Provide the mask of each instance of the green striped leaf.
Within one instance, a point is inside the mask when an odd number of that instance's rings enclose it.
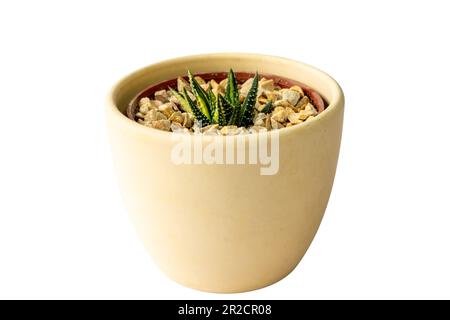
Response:
[[[217,101],[218,101],[217,106],[217,113],[216,111],[217,117],[217,122],[220,126],[224,126],[228,125],[229,120],[233,110],[232,106],[225,100],[223,96],[219,95]]]
[[[217,108],[217,101],[216,97],[213,92],[211,88],[211,86],[210,85],[207,92],[210,109],[211,107],[210,113],[212,116],[213,123],[217,123],[217,121],[213,119]]]
[[[239,93],[238,84],[234,73],[232,69],[231,68],[228,74],[228,79],[226,89],[225,97],[230,103],[232,105],[235,107],[239,106]]]
[[[187,100],[179,93],[175,90],[170,87],[169,88],[169,89],[172,93],[177,99],[180,103],[180,104],[185,112],[193,113],[190,106]]]
[[[188,69],[188,75],[191,87],[194,94],[200,110],[209,121],[211,121],[211,106],[209,105],[208,96],[207,92],[205,91],[195,79],[190,71]]]
[[[240,108],[236,107],[233,107],[232,110],[232,112],[228,122],[228,125],[238,125],[238,123],[240,112]]]
[[[247,126],[251,124],[252,122],[255,104],[256,102],[258,87],[259,76],[257,71],[253,80],[252,85],[242,105],[241,110],[238,121],[238,126]]]
[[[222,100],[222,105],[224,112],[224,116],[226,123],[228,123],[231,117],[233,112],[233,108],[231,104],[227,101],[223,98],[225,97],[219,95]]]
[[[200,122],[202,127],[210,124],[210,121],[202,112],[192,100],[189,96],[186,90],[186,88],[183,88],[183,92],[184,98],[188,103],[194,116],[196,120]]]

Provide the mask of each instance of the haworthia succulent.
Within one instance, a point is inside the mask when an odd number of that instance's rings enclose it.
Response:
[[[180,104],[184,111],[191,113],[192,113],[192,110],[187,100],[179,93],[175,90],[169,87],[169,89],[172,93],[177,99],[180,103]]]
[[[239,93],[237,81],[234,73],[232,69],[231,68],[228,74],[228,79],[226,89],[225,98],[235,107],[239,106]]]
[[[211,121],[211,112],[210,114],[211,108],[209,104],[207,91],[205,91],[195,79],[190,71],[188,69],[188,75],[191,87],[193,92],[196,97],[200,109],[204,116],[210,121]]]
[[[210,121],[202,112],[192,100],[189,96],[186,90],[186,88],[183,88],[183,92],[185,100],[187,101],[189,105],[196,120],[200,122],[202,127],[210,124]]]
[[[259,77],[257,72],[254,78],[250,89],[242,105],[239,100],[239,90],[237,81],[234,73],[231,68],[228,74],[228,78],[225,95],[221,95],[220,93],[214,94],[210,86],[205,90],[188,70],[188,76],[192,92],[196,98],[194,102],[184,86],[182,93],[169,88],[172,93],[179,101],[182,108],[193,115],[195,119],[201,123],[201,127],[211,124],[218,124],[222,126],[228,125],[247,126],[251,125],[256,101]],[[273,107],[272,103],[269,101],[261,112],[268,112],[272,111]]]
[[[226,123],[228,123],[230,119],[233,112],[233,108],[231,104],[229,104],[229,102],[224,99],[224,97],[219,95],[221,100],[222,100],[222,103],[225,116]]]
[[[219,111],[219,107],[218,105],[215,107],[214,112],[212,118],[212,122],[216,124],[217,123],[219,123],[219,115],[220,109]],[[217,105],[219,102],[217,99]]]
[[[211,109],[210,108],[210,113],[212,116],[212,117],[214,116],[217,103],[217,101],[216,97],[213,92],[211,88],[212,87],[209,87],[207,93],[209,105]]]
[[[217,122],[220,126],[224,126],[228,125],[229,119],[233,110],[231,106],[223,97],[224,96],[219,95],[217,101],[218,101],[217,106],[217,111],[218,109],[217,116],[218,114]]]
[[[259,78],[258,73],[256,73],[254,78],[250,89],[242,105],[241,110],[240,117],[238,121],[238,126],[247,126],[251,124],[253,117],[254,107],[256,102],[258,87]]]
[[[228,122],[228,125],[237,125],[239,126],[238,122],[240,114],[241,109],[237,107],[233,107],[231,115]]]

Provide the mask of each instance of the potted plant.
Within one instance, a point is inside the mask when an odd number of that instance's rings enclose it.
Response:
[[[139,70],[122,79],[112,90],[107,102],[107,118],[113,157],[122,193],[132,222],[140,238],[158,265],[169,277],[186,286],[210,292],[240,292],[260,288],[278,281],[294,269],[304,255],[318,228],[326,207],[332,186],[339,152],[344,106],[344,98],[340,87],[330,76],[308,65],[279,57],[238,53],[232,54],[212,54],[184,57],[161,62]],[[276,82],[281,90],[298,90],[299,96],[294,95],[292,108],[261,94],[261,78]],[[306,107],[298,104],[302,96],[315,108],[302,119],[295,114],[306,114]],[[266,115],[265,125],[255,125],[258,114]],[[241,97],[240,93],[246,82],[248,89]],[[223,86],[212,87],[211,83],[219,84],[226,79]],[[287,92],[281,101],[289,99],[291,93]],[[188,77],[180,78],[186,75],[187,68],[193,72]],[[266,126],[265,131],[251,128]],[[177,85],[184,79],[186,87]],[[236,71],[227,73],[230,68]],[[196,81],[195,75],[201,75]]]

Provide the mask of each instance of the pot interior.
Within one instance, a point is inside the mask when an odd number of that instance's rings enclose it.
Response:
[[[269,74],[259,74],[260,78],[272,79],[274,83],[282,88],[289,88],[295,85],[300,86],[304,92],[310,99],[313,105],[315,106],[319,113],[326,109],[329,103],[318,93],[302,83],[291,79]],[[137,108],[139,100],[144,97],[150,97],[157,91],[164,89],[168,89],[168,87],[177,88],[177,78],[169,80],[164,81],[146,88],[133,98],[127,107],[127,115],[130,119],[135,120],[135,116],[137,112]],[[206,81],[209,81],[213,79],[219,82],[227,77],[228,72],[211,72],[209,73],[203,73],[195,74],[195,76],[199,76]],[[250,78],[254,77],[254,73],[242,72],[235,72],[235,76],[239,84],[241,84]],[[187,81],[187,77],[182,77]]]

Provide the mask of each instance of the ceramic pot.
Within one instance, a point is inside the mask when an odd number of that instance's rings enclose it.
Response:
[[[188,287],[211,292],[239,292],[257,289],[271,284],[283,278],[293,270],[303,257],[315,235],[325,211],[332,187],[338,158],[343,120],[344,96],[338,84],[327,74],[309,65],[279,57],[251,54],[228,53],[199,55],[178,58],[151,65],[128,75],[114,86],[108,98],[106,113],[113,158],[122,194],[137,234],[160,269],[175,281]],[[236,158],[239,152],[268,137],[267,147],[272,153],[272,162],[277,157],[277,168],[269,174],[262,174],[263,164],[249,161],[249,150],[244,162],[223,164],[200,161],[181,164],[173,160],[174,150],[181,141],[171,133],[146,127],[127,118],[126,109],[131,100],[148,87],[186,74],[188,68],[194,73],[224,72],[231,68],[239,72],[259,72],[287,78],[304,84],[317,91],[328,104],[327,108],[313,119],[302,124],[271,132],[227,137],[186,135],[191,147],[199,146],[204,150],[218,139],[230,144]]]

